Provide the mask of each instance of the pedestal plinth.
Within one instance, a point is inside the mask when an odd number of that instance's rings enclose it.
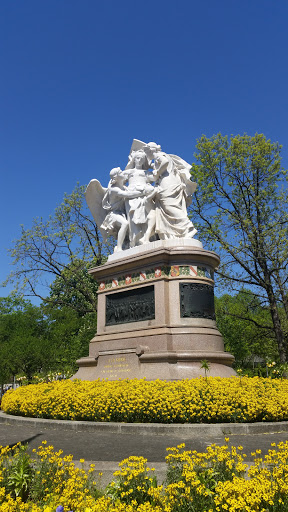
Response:
[[[78,360],[79,369],[74,378],[93,380],[98,378],[112,380],[128,378],[138,378],[174,380],[198,377],[205,374],[200,368],[201,360],[205,359],[211,363],[209,375],[213,376],[228,377],[236,374],[231,367],[234,360],[233,356],[225,351],[222,337],[216,326],[214,307],[214,270],[219,264],[219,258],[214,252],[203,250],[201,242],[194,240],[178,240],[155,241],[146,245],[113,254],[104,265],[91,269],[90,273],[99,283],[97,333],[90,343],[89,356]]]

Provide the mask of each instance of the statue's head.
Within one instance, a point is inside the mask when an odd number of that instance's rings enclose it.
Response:
[[[116,167],[118,168],[113,168],[110,172],[110,183],[113,184],[114,184],[120,181],[125,181],[126,178],[123,172],[120,167]]]
[[[148,169],[149,166],[146,154],[142,149],[138,149],[140,150],[132,151],[131,158],[130,167],[132,163],[136,168],[141,169]]]
[[[144,150],[150,160],[152,160],[158,152],[161,152],[161,146],[157,144],[154,142],[150,142],[146,144],[145,143]]]
[[[154,142],[150,142],[146,145],[152,150],[150,151],[157,152],[161,152],[161,146],[157,144]]]
[[[169,174],[172,172],[175,174],[176,170],[174,163],[170,155],[160,151],[159,151],[154,154],[154,158],[155,170],[157,173],[161,168],[162,170],[165,168]]]

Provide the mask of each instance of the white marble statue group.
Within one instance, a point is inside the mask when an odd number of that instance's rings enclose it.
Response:
[[[191,202],[191,197],[196,189],[196,183],[192,182],[190,172],[191,166],[178,156],[164,153],[159,145],[153,142],[147,143],[134,139],[126,168],[122,170],[118,167],[111,170],[108,188],[103,188],[98,180],[94,179],[90,181],[85,193],[88,206],[105,242],[108,236],[112,236],[118,241],[114,251],[119,251],[158,240],[181,238],[192,238],[197,232],[187,214],[187,207]]]

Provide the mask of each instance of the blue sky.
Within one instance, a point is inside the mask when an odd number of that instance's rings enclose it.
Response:
[[[0,175],[1,199],[0,205],[1,231],[0,281],[4,280],[11,268],[6,250],[20,234],[20,224],[30,228],[33,217],[40,216],[46,219],[61,201],[65,192],[70,193],[78,181],[84,185],[96,177],[106,186],[110,169],[116,166],[125,167],[133,138],[158,142],[166,152],[177,154],[189,162],[193,161],[196,141],[203,133],[210,136],[220,131],[224,134],[263,133],[268,137],[283,144],[283,166],[288,166],[288,62],[288,3],[284,1],[250,0],[197,1],[193,0],[133,2],[129,0],[100,2],[96,0],[51,0],[47,2],[36,0],[14,0],[0,3],[0,62],[1,70],[0,93],[0,142],[1,146]],[[0,295],[7,295],[11,288],[1,288]]]

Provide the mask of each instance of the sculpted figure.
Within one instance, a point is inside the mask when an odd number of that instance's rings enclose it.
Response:
[[[90,181],[85,193],[87,203],[94,219],[98,226],[105,242],[108,236],[112,236],[117,239],[117,244],[114,250],[115,252],[123,250],[123,245],[128,229],[128,221],[126,217],[125,199],[134,198],[141,194],[138,190],[130,191],[123,185],[128,178],[119,167],[110,170],[110,180],[107,188],[103,188],[99,181],[95,179]]]
[[[193,224],[189,219],[187,213],[187,207],[191,202],[191,197],[198,185],[190,180],[190,170],[191,166],[181,158],[175,155],[169,155],[161,151],[161,147],[154,143],[150,143],[145,146],[148,157],[154,157],[154,169],[153,173],[157,186],[157,194],[155,200],[155,231],[160,239],[179,238],[192,238],[197,232]]]
[[[130,153],[128,164],[123,172],[119,167],[111,170],[108,188],[104,188],[97,179],[91,180],[85,193],[88,206],[97,224],[105,242],[108,236],[112,236],[118,241],[114,251],[122,251],[125,244],[127,248],[143,244],[155,239],[192,238],[197,232],[187,214],[187,207],[197,186],[190,178],[190,165],[178,156],[164,153],[159,145],[153,142],[147,144],[134,138]]]
[[[156,191],[151,184],[155,179],[152,173],[145,172],[149,167],[147,156],[143,149],[138,149],[130,153],[129,161],[124,172],[128,181],[128,191],[138,193],[138,197],[126,200],[126,209],[129,226],[130,247],[146,242],[145,234],[147,230],[152,233],[152,229],[155,223],[155,205],[153,201]]]

